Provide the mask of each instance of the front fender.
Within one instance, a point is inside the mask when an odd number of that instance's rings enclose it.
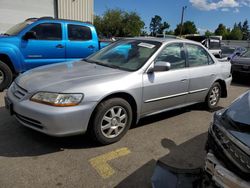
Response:
[[[14,45],[12,45],[7,43],[5,44],[6,43],[1,43],[0,46],[0,54],[7,55],[11,61],[14,68],[16,72],[21,72],[23,71],[22,60],[21,61],[22,57],[22,54],[21,54],[19,49]]]

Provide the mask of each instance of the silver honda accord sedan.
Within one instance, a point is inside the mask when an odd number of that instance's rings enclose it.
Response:
[[[208,108],[215,108],[221,96],[227,98],[227,89],[232,79],[230,72],[231,66],[229,62],[220,62],[200,44],[195,42],[179,39],[139,38],[128,38],[116,42],[83,60],[79,61],[48,65],[28,71],[18,77],[9,88],[5,97],[6,107],[13,116],[23,125],[52,136],[65,136],[85,133],[88,129],[94,138],[102,144],[109,144],[117,141],[123,137],[132,123],[137,123],[140,118],[165,111],[197,103],[205,103]]]

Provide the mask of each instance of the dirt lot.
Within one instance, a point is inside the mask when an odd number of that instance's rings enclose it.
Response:
[[[0,93],[0,187],[16,187],[20,188],[37,187],[114,187],[150,187],[150,181],[156,161],[161,158],[170,165],[191,168],[202,166],[205,154],[204,150],[204,146],[206,139],[206,133],[213,113],[205,110],[199,105],[197,105],[161,114],[146,118],[140,121],[139,125],[134,126],[120,142],[107,146],[99,146],[92,142],[88,136],[77,136],[65,138],[53,138],[36,132],[22,126],[12,117],[8,113],[4,108],[3,99],[4,93]],[[238,96],[250,88],[250,81],[239,81],[233,83],[230,89],[228,99],[222,99],[218,109],[227,106]]]

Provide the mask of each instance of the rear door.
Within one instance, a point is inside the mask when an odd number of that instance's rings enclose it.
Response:
[[[186,104],[186,99],[188,92],[188,85],[189,81],[188,76],[188,70],[186,67],[186,59],[184,49],[182,43],[173,43],[166,46],[161,52],[156,59],[155,62],[159,61],[170,62],[171,66],[170,70],[166,71],[159,72],[155,71],[152,73],[144,73],[143,78],[143,85],[144,83],[143,92],[143,100],[144,102],[142,108],[142,114],[146,114],[151,113],[169,108],[180,105]]]
[[[187,58],[187,60],[189,68],[189,79],[190,79],[188,88],[189,92],[187,102],[199,102],[204,101],[207,94],[211,86],[215,80],[217,75],[218,70],[216,69],[218,68],[207,51],[202,47],[198,45],[194,44],[186,44]]]
[[[92,28],[86,26],[74,24],[67,24],[67,39],[66,52],[66,56],[67,60],[75,60],[79,59],[84,58],[97,51],[98,51],[99,45],[98,38],[97,40],[96,36],[93,36]]]
[[[33,27],[30,31],[32,31],[36,33],[36,39],[23,40],[22,38],[20,48],[24,58],[25,66],[26,70],[29,69],[39,66],[54,63],[65,61],[65,43],[63,39],[62,27],[61,23],[42,23]]]

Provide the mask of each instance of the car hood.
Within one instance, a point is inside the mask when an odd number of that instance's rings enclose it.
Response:
[[[233,102],[230,106],[225,112],[226,118],[229,119],[232,125],[228,127],[228,131],[235,137],[250,148],[250,91],[248,91]]]
[[[19,76],[15,81],[15,83],[29,92],[39,91],[44,90],[49,91],[53,91],[53,87],[57,92],[62,92],[71,88],[78,84],[89,83],[96,79],[102,79],[106,77],[111,77],[115,75],[125,74],[127,72],[120,70],[111,68],[85,62],[86,61],[78,61],[76,62],[67,62],[44,66],[30,70]]]

